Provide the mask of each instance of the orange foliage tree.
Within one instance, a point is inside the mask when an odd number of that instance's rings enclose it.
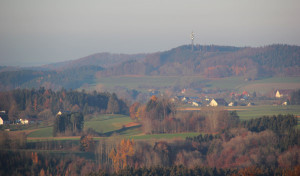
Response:
[[[135,103],[131,105],[129,111],[130,111],[130,115],[131,119],[135,120],[139,118],[138,114],[139,106],[140,108],[140,103],[136,102]]]
[[[117,147],[112,149],[109,155],[109,156],[113,163],[113,166],[116,172],[123,168],[123,169],[127,167],[128,163],[127,165],[128,157],[134,156],[134,140],[132,139],[133,140],[128,139],[128,140],[123,139],[117,146]]]

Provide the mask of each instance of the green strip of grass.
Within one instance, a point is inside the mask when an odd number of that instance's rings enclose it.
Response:
[[[53,137],[53,132],[52,134],[53,128],[54,127],[47,127],[45,128],[41,128],[35,131],[31,132],[28,136],[29,137]]]
[[[128,123],[132,122],[132,121],[129,116],[121,115],[100,115],[93,118],[89,121],[85,122],[84,129],[86,130],[90,128],[98,132],[104,133],[117,130],[122,128],[122,126]]]
[[[136,140],[140,140],[142,139],[146,140],[151,139],[185,139],[187,137],[192,137],[197,136],[201,133],[197,133],[193,132],[191,133],[182,133],[168,134],[170,133],[164,134],[156,134],[146,135],[134,136],[128,137],[128,138]]]
[[[246,107],[248,106],[238,107],[231,107],[225,108],[229,110],[232,109],[236,109],[238,114],[239,115],[241,120],[247,120],[264,116],[271,116],[280,114],[284,115],[288,114],[292,114],[298,116],[300,116],[300,105],[279,106],[278,106],[266,105],[262,106],[254,106]]]

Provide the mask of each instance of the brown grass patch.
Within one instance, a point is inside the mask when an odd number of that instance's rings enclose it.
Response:
[[[123,126],[127,127],[125,128],[137,126],[141,124],[137,122],[131,122]]]

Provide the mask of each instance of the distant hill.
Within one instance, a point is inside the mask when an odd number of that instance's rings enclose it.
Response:
[[[260,76],[290,75],[300,75],[300,46],[278,45],[273,45],[256,48],[246,47],[212,46],[194,46],[193,52],[190,45],[184,45],[164,52],[151,54],[146,55],[146,59],[142,62],[138,61],[127,61],[115,66],[102,71],[98,75],[106,76],[130,74],[145,75],[203,75],[207,77],[213,77],[244,76],[251,79],[255,79]]]
[[[79,59],[61,62],[45,65],[41,67],[53,70],[58,70],[76,68],[84,66],[98,66],[106,68],[111,67],[113,66],[129,60],[142,60],[145,58],[145,54],[131,54],[133,55],[125,54],[120,54],[102,53],[95,53],[97,54],[90,55]]]
[[[128,75],[162,75],[166,76],[199,75],[209,78],[218,78],[236,76],[243,76],[248,79],[256,79],[260,77],[271,76],[300,76],[300,46],[282,45],[278,45],[280,44],[254,48],[250,47],[238,47],[209,45],[205,46],[201,45],[196,45],[192,51],[191,45],[184,45],[167,51],[147,54],[119,54],[101,53],[95,54],[75,60],[56,63],[33,68],[16,68],[0,67],[0,90],[6,90],[18,88],[37,88],[42,86],[56,90],[63,87],[68,89],[70,88],[75,89],[80,87],[85,84],[89,84],[93,82],[95,78],[111,76]]]

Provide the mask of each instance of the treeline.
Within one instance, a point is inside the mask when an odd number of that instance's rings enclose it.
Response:
[[[71,135],[79,134],[82,132],[84,125],[84,117],[82,113],[77,112],[73,112],[71,113],[63,113],[59,115],[57,115],[54,121],[53,130],[53,135],[54,137],[61,134],[70,136]]]
[[[290,103],[293,105],[300,105],[300,89],[298,90],[293,92],[291,95]]]
[[[207,176],[246,175],[266,176],[281,175],[298,176],[300,173],[300,169],[298,165],[290,168],[266,168],[262,166],[251,166],[243,168],[234,168],[230,169],[222,168],[214,168],[199,166],[191,168],[181,165],[169,167],[158,166],[137,168],[127,167],[116,172],[108,172],[102,169],[95,163],[85,158],[72,155],[64,155],[30,152],[16,152],[8,151],[6,152],[0,151],[0,158],[1,156],[0,165],[1,163],[0,175],[6,176],[7,175],[79,175],[104,176],[114,175],[116,176],[127,175],[167,175],[178,176],[185,175],[190,176],[203,175]]]
[[[14,120],[20,118],[37,118],[42,120],[46,120],[53,117],[55,115],[60,111],[64,111],[81,112],[85,115],[97,112],[98,113],[111,113],[128,114],[128,108],[126,104],[123,100],[117,98],[116,94],[104,93],[99,93],[95,91],[92,93],[87,93],[84,91],[78,91],[62,89],[55,92],[50,89],[46,89],[42,87],[39,89],[18,89],[10,91],[4,92],[0,92],[0,109],[7,111],[9,120]]]
[[[181,166],[167,167],[159,167],[159,166],[148,168],[140,168],[136,169],[130,168],[123,169],[118,173],[116,173],[112,174],[116,176],[133,175],[154,175],[177,176],[213,176],[224,176],[231,175],[236,176],[245,175],[266,176],[283,175],[296,176],[300,174],[299,170],[299,166],[292,168],[288,169],[274,168],[269,169],[257,167],[248,167],[241,169],[221,169],[202,167],[197,167],[190,169],[184,166],[180,165]],[[90,175],[98,176],[102,176],[111,175],[103,171],[100,171],[96,173],[90,173]]]
[[[42,176],[47,175],[87,175],[92,172],[98,172],[99,168],[96,163],[93,162],[82,157],[79,157],[73,154],[63,154],[65,155],[49,153],[46,152],[40,153],[24,151],[20,151],[16,152],[12,151],[6,151],[0,150],[0,159],[1,157],[0,164],[1,164],[0,175],[4,176],[15,175],[38,175]]]
[[[278,134],[280,134],[284,132],[289,130],[293,130],[293,127],[297,125],[297,118],[293,115],[282,115],[280,114],[276,116],[275,115],[271,116],[265,116],[258,118],[252,119],[247,121],[243,121],[241,122],[241,126],[248,129],[253,132],[260,132],[268,129]]]
[[[0,79],[2,83],[0,86],[0,90],[9,90],[19,88],[25,88],[29,89],[34,88],[45,87],[48,89],[58,90],[62,88],[69,89],[76,89],[82,86],[83,84],[92,83],[95,77],[95,73],[104,69],[99,66],[89,65],[85,66],[73,67],[68,69],[56,70],[26,70],[8,71],[0,72]]]

